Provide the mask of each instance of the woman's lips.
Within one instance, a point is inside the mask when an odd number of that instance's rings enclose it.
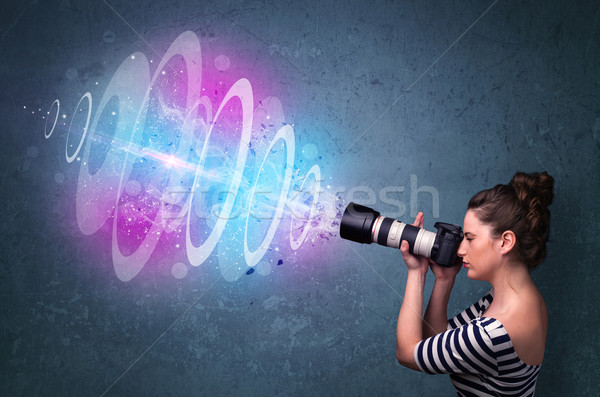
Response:
[[[468,268],[469,263],[465,262],[463,262],[463,264],[464,268]]]

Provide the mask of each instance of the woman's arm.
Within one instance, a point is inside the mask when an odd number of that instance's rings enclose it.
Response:
[[[429,266],[429,262],[427,258],[421,256],[417,257],[409,253],[409,246],[406,241],[402,241],[401,248],[402,255],[408,269],[408,273],[402,305],[399,313],[396,332],[397,336],[396,355],[397,360],[403,365],[412,369],[419,370],[414,358],[414,348],[422,339],[422,315],[423,299],[425,279]],[[419,213],[413,225],[423,227],[423,214]]]
[[[428,304],[423,321],[422,338],[425,339],[443,332],[447,330],[448,321],[447,318],[447,307],[449,299],[454,283],[454,278],[448,279],[440,279],[436,278],[434,286]]]
[[[447,330],[448,322],[447,311],[447,307],[452,288],[453,288],[456,276],[461,268],[462,258],[457,258],[457,262],[454,266],[448,267],[443,267],[438,265],[434,262],[430,260],[430,266],[432,271],[435,276],[435,281],[425,314],[423,322],[423,339],[439,334]]]
[[[396,358],[402,365],[415,370],[419,370],[414,358],[414,351],[415,347],[422,339],[422,311],[424,287],[426,272],[418,270],[409,270],[406,285],[403,301],[398,317],[397,328],[397,335]]]

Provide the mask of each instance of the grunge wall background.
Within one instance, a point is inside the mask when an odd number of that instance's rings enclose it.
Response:
[[[556,180],[548,258],[533,275],[547,302],[550,318],[546,353],[537,389],[539,396],[594,395],[600,373],[597,303],[600,299],[597,232],[600,219],[600,5],[592,1],[396,1],[186,1],[61,1],[4,2],[0,7],[0,131],[4,147],[0,159],[1,191],[0,319],[1,389],[3,395],[453,395],[448,377],[423,375],[401,367],[394,358],[394,331],[406,274],[400,254],[390,249],[347,243],[334,234],[314,234],[293,254],[270,251],[261,268],[227,282],[219,271],[218,256],[226,247],[242,244],[235,238],[224,242],[201,267],[189,266],[181,252],[151,260],[132,281],[122,282],[114,273],[108,231],[87,237],[79,230],[74,213],[80,164],[65,161],[66,129],[57,129],[49,140],[44,137],[45,118],[57,97],[68,122],[85,92],[92,94],[94,111],[117,68],[136,51],[157,62],[177,36],[189,30],[200,39],[205,86],[211,91],[220,79],[249,79],[256,102],[273,95],[281,102],[286,123],[293,126],[296,142],[296,169],[304,176],[314,163],[320,167],[325,198],[338,196],[368,204],[384,214],[412,221],[415,209],[424,210],[428,230],[437,219],[461,224],[468,199],[479,190],[509,181],[515,171],[548,171]],[[452,295],[450,313],[463,309],[487,291],[485,284],[471,281],[461,272]],[[273,244],[289,244],[281,227]]]

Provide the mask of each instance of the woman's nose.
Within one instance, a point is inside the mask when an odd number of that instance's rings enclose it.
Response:
[[[464,258],[465,257],[467,252],[466,245],[466,239],[463,239],[457,251],[457,255]]]

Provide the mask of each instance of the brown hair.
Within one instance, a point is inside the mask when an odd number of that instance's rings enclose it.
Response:
[[[517,172],[508,185],[498,185],[490,189],[479,192],[471,199],[468,205],[468,210],[473,210],[480,221],[491,226],[495,237],[499,237],[504,231],[510,230],[515,234],[517,241],[517,251],[520,258],[531,270],[541,263],[546,257],[546,248],[545,244],[548,238],[550,217],[550,212],[547,207],[552,203],[554,179],[545,171],[541,173],[529,173]]]

